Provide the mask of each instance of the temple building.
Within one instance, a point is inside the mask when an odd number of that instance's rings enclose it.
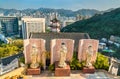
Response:
[[[55,32],[59,33],[60,32],[60,28],[61,28],[60,22],[57,18],[58,14],[56,13],[55,13],[53,18],[51,18],[49,28],[50,26],[50,30],[51,32]]]
[[[51,30],[51,32],[58,32],[56,33],[60,32],[60,24],[58,20],[57,19],[56,17],[55,19],[51,20],[50,24]]]

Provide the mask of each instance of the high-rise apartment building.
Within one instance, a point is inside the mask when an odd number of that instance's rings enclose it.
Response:
[[[31,32],[32,32],[36,33],[45,32],[45,18],[22,18],[22,29],[23,39],[25,39],[29,38]]]
[[[10,17],[4,16],[0,16],[0,33],[6,35],[4,36],[9,36],[18,35],[19,33],[18,19],[17,17]]]

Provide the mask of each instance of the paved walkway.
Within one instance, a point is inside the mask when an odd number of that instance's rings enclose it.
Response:
[[[10,77],[17,75],[21,75],[23,73],[24,69],[25,68],[22,67],[18,68],[12,71],[5,74],[1,76],[0,75],[0,79],[4,79],[4,78],[9,76]],[[26,79],[28,78],[23,78]]]
[[[120,79],[120,77],[114,76],[113,76],[109,74],[105,71],[100,71],[96,72],[93,74],[84,74],[79,70],[75,70],[77,71],[71,71],[71,75],[68,77],[56,77],[54,76],[54,72],[44,71],[39,75],[31,76],[27,76],[27,79]]]
[[[110,75],[107,71],[103,70],[98,70],[93,74],[83,74],[82,71],[78,70],[75,70],[71,71],[71,73],[69,77],[56,77],[54,76],[54,72],[46,71],[42,71],[40,75],[25,75],[24,79],[120,79],[120,75],[119,77],[117,76]],[[23,73],[24,69],[25,68],[21,67],[19,68],[14,70],[1,76],[0,75],[0,79],[4,79],[5,77],[10,76],[21,75]]]

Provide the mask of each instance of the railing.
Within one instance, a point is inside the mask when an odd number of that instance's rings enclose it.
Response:
[[[5,66],[1,64],[0,69],[0,75],[1,75],[13,70],[19,66],[18,63],[18,59],[16,57],[14,60]]]
[[[110,58],[110,66],[108,72],[110,72],[112,74],[117,76],[120,72],[119,73],[120,67],[119,69],[120,64],[120,60],[119,60],[115,58]]]

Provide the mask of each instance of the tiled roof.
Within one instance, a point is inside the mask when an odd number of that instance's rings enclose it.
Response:
[[[7,65],[8,64],[16,58],[18,58],[24,55],[22,54],[24,53],[20,53],[18,54],[4,58],[0,60],[1,62],[0,63],[4,64],[2,65]]]

